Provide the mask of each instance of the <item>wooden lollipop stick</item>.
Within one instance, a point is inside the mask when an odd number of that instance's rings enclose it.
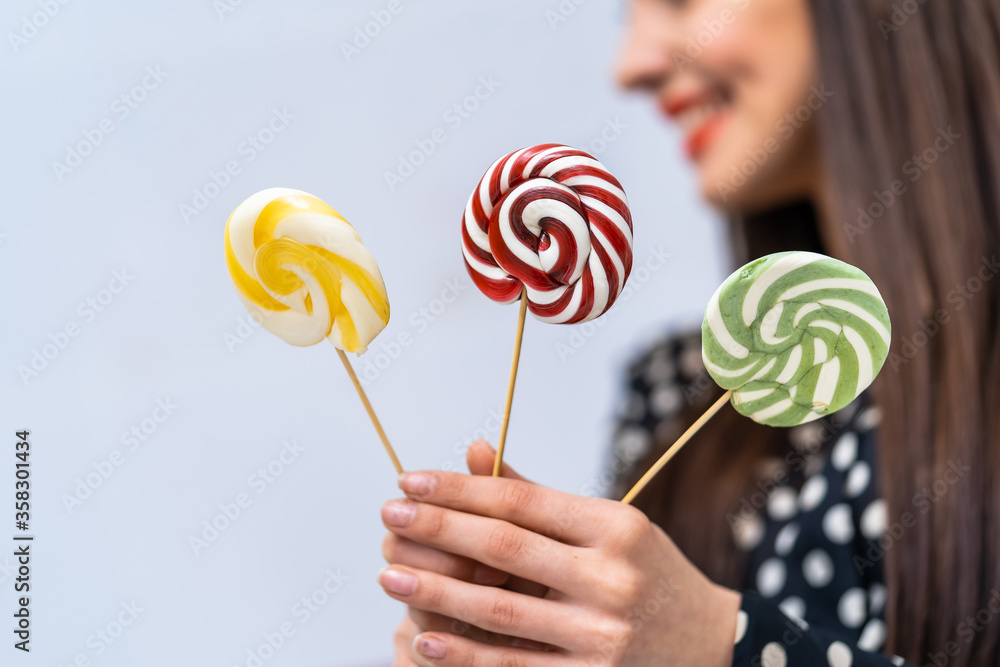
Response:
[[[528,301],[524,288],[522,288],[519,313],[512,364],[507,395],[492,475],[498,478],[501,470],[505,443],[510,416],[518,368],[523,336]]]
[[[390,443],[384,430],[351,364],[343,350],[337,348],[337,352],[379,436],[395,467],[397,473],[402,474],[404,471],[393,448]]]
[[[640,479],[624,497],[621,502],[629,504],[655,476],[691,438],[714,416],[731,397],[733,392],[729,390],[721,397],[697,420],[680,437]]]

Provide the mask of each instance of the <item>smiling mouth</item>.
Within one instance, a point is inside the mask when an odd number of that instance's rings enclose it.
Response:
[[[689,159],[695,161],[708,149],[721,132],[730,115],[731,103],[723,95],[704,95],[704,94],[670,102],[663,105],[667,116],[678,124],[684,135],[684,149]]]

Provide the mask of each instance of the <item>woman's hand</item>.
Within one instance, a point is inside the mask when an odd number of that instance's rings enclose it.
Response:
[[[455,561],[427,563],[438,568],[388,559],[395,564],[380,575],[380,582],[390,596],[407,604],[431,630],[417,635],[411,657],[418,665],[539,666],[580,664],[609,665],[689,665],[693,667],[724,667],[731,662],[740,595],[713,584],[685,558],[665,534],[635,508],[614,501],[573,496],[516,479],[470,476],[440,471],[404,474],[399,485],[409,498],[385,504],[382,518],[391,532],[404,541]],[[480,563],[524,582],[537,582],[530,591],[507,590],[471,577],[441,575],[440,570],[455,569],[457,563]],[[516,637],[529,642],[490,642],[439,624],[440,619],[452,619],[503,638]],[[544,599],[536,595],[550,588]]]
[[[467,558],[457,556],[418,544],[389,532],[383,542],[383,554],[388,563],[410,566],[481,585],[497,586],[540,597],[548,591],[546,587],[515,577]],[[483,643],[505,646],[516,645],[524,647],[545,648],[541,644],[486,631],[454,619],[408,607],[407,615],[397,628],[394,639],[395,655],[394,667],[412,667],[416,666],[413,642],[416,635],[428,631],[441,631],[470,638]],[[467,463],[470,473],[476,475],[491,475],[495,452],[484,440],[471,445],[467,452]],[[505,463],[500,474],[504,477],[524,480]]]

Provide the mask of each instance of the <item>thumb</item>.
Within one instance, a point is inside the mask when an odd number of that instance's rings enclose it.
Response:
[[[490,444],[484,440],[480,440],[473,443],[467,451],[467,464],[471,474],[488,476],[492,474],[496,452]],[[501,469],[501,477],[525,481],[530,481],[513,470],[505,461]]]

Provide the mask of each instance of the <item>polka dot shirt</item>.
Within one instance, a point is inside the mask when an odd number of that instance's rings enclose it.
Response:
[[[880,415],[865,395],[834,416],[787,430],[792,450],[799,455],[799,474],[782,474],[784,461],[775,461],[773,482],[758,485],[760,492],[743,499],[733,525],[735,543],[748,552],[748,566],[735,640],[733,667],[828,666],[833,667],[905,665],[903,659],[882,654],[887,630],[883,615],[887,597],[881,559],[878,544],[887,527],[886,507],[877,490],[875,434]],[[648,453],[657,437],[657,430],[676,418],[690,393],[712,385],[702,363],[700,333],[673,337],[657,345],[631,366],[612,454],[618,470],[621,462],[634,463]],[[609,493],[618,498],[625,490],[617,479]]]

